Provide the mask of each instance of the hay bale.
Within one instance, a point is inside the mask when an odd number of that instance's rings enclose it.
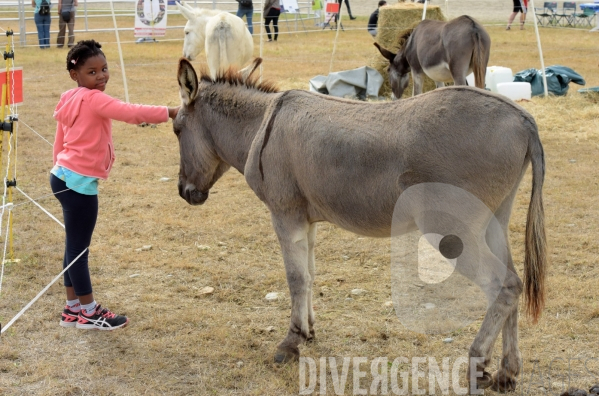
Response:
[[[423,4],[413,3],[405,3],[401,2],[397,4],[381,7],[379,12],[378,29],[376,40],[382,47],[396,53],[400,45],[397,38],[406,30],[412,28],[422,20]],[[387,68],[389,63],[373,45],[373,56],[370,61],[369,66],[374,68],[382,74],[384,78],[384,82],[379,93],[382,96],[391,96],[391,88],[388,79]],[[445,21],[446,20],[439,6],[434,6],[428,5],[426,18],[429,19]],[[423,91],[425,92],[436,88],[435,82],[425,76]],[[412,86],[413,84],[410,78],[410,83],[404,92],[403,97],[410,97],[412,94]]]

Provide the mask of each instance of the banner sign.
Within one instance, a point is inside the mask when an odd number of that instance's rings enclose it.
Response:
[[[325,21],[330,21],[334,19],[335,15],[339,13],[340,4],[335,0],[325,0]]]
[[[17,67],[9,70],[8,74],[8,78],[11,85],[8,95],[9,104],[23,104],[23,72],[22,67]],[[5,68],[0,71],[0,88],[7,83],[7,73]]]
[[[299,8],[297,0],[280,0],[281,10],[283,12],[291,14],[295,14],[299,13]]]
[[[136,2],[135,25],[135,37],[162,37],[166,35],[167,21],[167,0],[139,0]]]

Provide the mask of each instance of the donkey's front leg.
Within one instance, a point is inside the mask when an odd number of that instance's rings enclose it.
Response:
[[[274,362],[280,363],[299,359],[299,345],[304,341],[311,339],[309,319],[311,308],[308,304],[311,293],[312,278],[309,267],[309,238],[310,224],[304,219],[291,218],[286,216],[277,216],[273,214],[272,219],[273,225],[281,246],[291,300],[291,314],[290,325],[287,336],[278,347]]]
[[[308,302],[308,318],[310,338],[308,339],[314,339],[315,335],[314,329],[315,317],[312,300],[313,294],[313,286],[315,279],[315,260],[314,249],[316,233],[317,223],[313,223],[309,225],[308,238],[308,269],[311,277],[310,282],[310,290],[307,296]]]
[[[423,74],[412,70],[413,90],[413,96],[417,95],[422,94],[424,81]]]

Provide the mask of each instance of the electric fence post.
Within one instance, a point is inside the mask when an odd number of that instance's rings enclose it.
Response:
[[[2,133],[0,137],[0,164],[2,164],[2,158],[4,155],[4,132],[8,132],[8,152],[6,157],[7,169],[5,180],[8,202],[5,202],[5,198],[3,195],[3,207],[8,207],[8,224],[9,258],[8,262],[17,262],[14,257],[13,242],[13,236],[12,191],[12,187],[16,187],[16,167],[15,160],[11,161],[11,155],[16,157],[16,143],[13,151],[12,141],[16,142],[16,128],[14,128],[14,124],[18,119],[17,115],[13,113],[12,106],[14,104],[12,98],[14,91],[13,81],[14,77],[14,35],[12,29],[6,31],[7,40],[6,49],[3,53],[6,69],[6,83],[2,83],[2,94],[0,112],[0,118],[2,122]],[[9,178],[11,166],[15,169],[14,177],[11,181]]]

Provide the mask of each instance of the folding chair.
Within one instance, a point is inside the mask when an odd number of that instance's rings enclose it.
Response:
[[[556,20],[555,15],[557,11],[557,2],[544,2],[544,5],[542,9],[536,8],[535,11],[535,15],[537,19],[538,24],[542,26],[556,25]],[[541,12],[537,12],[538,9]]]
[[[561,13],[556,13],[555,16],[557,19],[557,24],[566,27],[574,27],[575,23],[576,7],[577,7],[576,2],[563,2],[563,5]]]
[[[340,3],[336,3],[326,2],[325,12],[331,15],[328,18],[323,25],[323,30],[328,26],[332,30],[336,30],[337,26],[336,25],[339,19]],[[340,24],[341,30],[344,30],[341,22]],[[332,20],[335,23],[334,27],[331,23]]]
[[[578,14],[575,15],[577,25],[584,26],[593,27],[593,22],[596,16],[595,12],[593,9],[589,8],[584,8],[582,13]]]

